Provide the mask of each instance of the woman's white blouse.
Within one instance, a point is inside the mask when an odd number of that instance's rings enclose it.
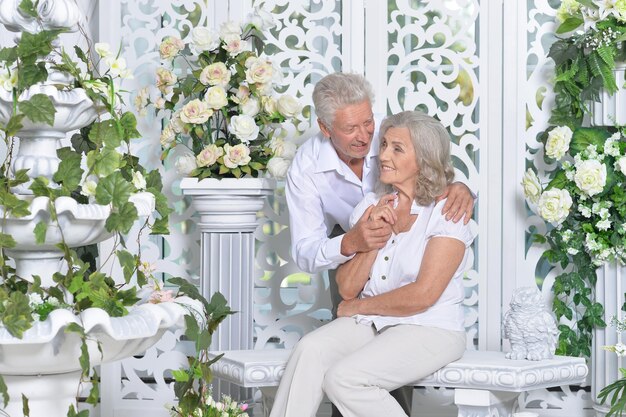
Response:
[[[361,293],[359,298],[365,298],[385,293],[416,281],[427,243],[431,237],[448,237],[457,239],[463,242],[466,248],[464,257],[445,290],[435,304],[427,310],[412,316],[403,317],[370,315],[356,315],[357,322],[365,324],[373,324],[379,331],[385,327],[400,324],[411,324],[435,327],[457,331],[464,331],[464,312],[462,304],[464,299],[463,274],[473,263],[473,255],[468,249],[477,234],[474,220],[465,225],[461,222],[447,221],[441,212],[446,200],[442,200],[437,204],[432,203],[428,206],[419,206],[414,201],[410,213],[419,215],[409,231],[392,235],[385,247],[380,250],[370,272],[370,277]],[[368,193],[355,208],[350,220],[351,228],[356,223],[368,207],[378,203],[379,197],[374,193]]]

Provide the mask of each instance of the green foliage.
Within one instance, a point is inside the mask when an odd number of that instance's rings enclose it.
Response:
[[[56,110],[50,98],[44,94],[35,94],[28,100],[19,102],[19,110],[30,120],[35,123],[38,122],[42,122],[53,126]]]
[[[606,415],[607,417],[616,416],[622,417],[626,408],[626,369],[620,367],[620,373],[622,374],[622,378],[608,385],[602,389],[598,395],[599,404],[605,404],[609,399],[610,409]]]

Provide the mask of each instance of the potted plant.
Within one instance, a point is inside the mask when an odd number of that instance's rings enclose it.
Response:
[[[74,398],[80,379],[93,383],[87,402],[94,405],[98,400],[98,378],[92,367],[105,360],[114,360],[139,353],[156,342],[167,328],[187,326],[189,338],[195,341],[200,355],[192,361],[194,372],[207,376],[209,362],[202,355],[206,341],[217,326],[231,312],[222,296],[218,294],[209,303],[191,286],[181,279],[172,280],[179,285],[178,295],[188,295],[186,301],[162,290],[141,258],[141,252],[134,254],[125,249],[127,234],[138,219],[142,222],[139,232],[167,233],[169,208],[162,192],[159,171],[147,171],[130,152],[130,141],[140,136],[133,113],[121,111],[120,81],[130,75],[120,54],[112,54],[106,44],[96,44],[94,53],[75,47],[76,60],[58,44],[57,38],[62,32],[78,29],[80,15],[75,2],[67,0],[22,1],[1,3],[3,23],[12,29],[22,31],[17,45],[0,49],[0,70],[4,81],[0,87],[0,125],[8,151],[0,173],[0,271],[0,341],[4,359],[0,369],[0,393],[6,413],[30,415],[83,415],[87,412],[76,413]],[[122,267],[124,281],[120,283],[106,274],[104,266],[115,258]],[[115,241],[113,253],[97,253],[97,243],[111,236]],[[40,395],[37,383],[55,387],[54,395]],[[67,141],[65,135],[73,129],[80,129]],[[151,280],[153,288],[144,289]]]

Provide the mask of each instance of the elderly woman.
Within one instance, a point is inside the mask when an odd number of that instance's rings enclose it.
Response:
[[[470,225],[445,220],[441,212],[445,199],[435,205],[435,197],[441,194],[454,177],[450,159],[449,137],[443,126],[433,118],[417,111],[407,111],[384,119],[380,131],[380,192],[368,194],[352,213],[351,222],[384,220],[390,224],[393,232],[385,247],[368,252],[358,253],[337,271],[337,281],[342,299],[338,309],[338,319],[306,335],[295,347],[282,378],[270,417],[314,417],[325,392],[345,417],[398,417],[406,415],[389,391],[421,379],[462,356],[465,348],[462,277],[469,257],[468,248],[475,236]]]

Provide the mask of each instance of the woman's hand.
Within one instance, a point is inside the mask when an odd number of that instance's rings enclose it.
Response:
[[[360,313],[358,308],[361,300],[357,298],[353,299],[345,300],[341,302],[338,306],[337,317],[350,317]]]
[[[397,220],[397,216],[394,209],[394,203],[397,198],[397,194],[388,194],[381,197],[377,205],[373,207],[370,213],[369,220],[377,221],[378,220],[383,220],[392,226]]]

